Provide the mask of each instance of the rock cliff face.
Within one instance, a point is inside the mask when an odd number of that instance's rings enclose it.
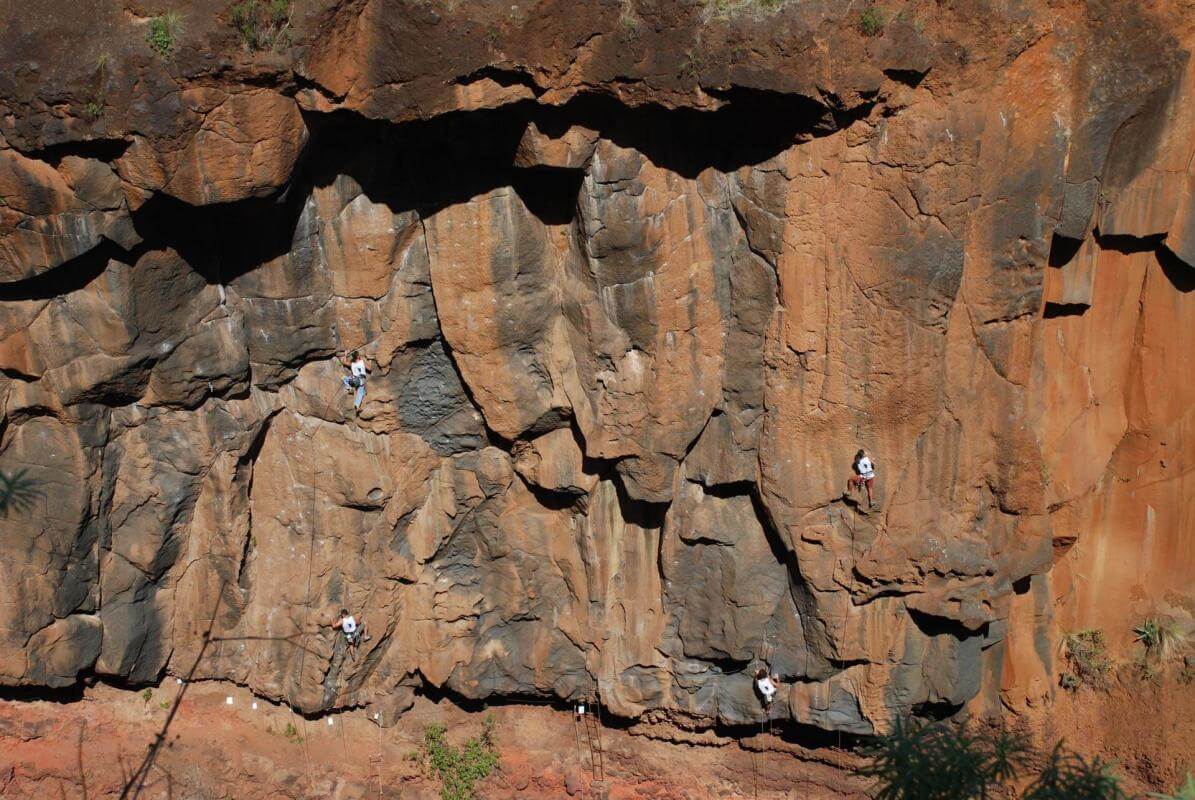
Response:
[[[1128,625],[1140,609],[1195,602],[1195,393],[1188,357],[1195,340],[1195,6],[1188,2],[883,3],[883,28],[866,31],[849,3],[481,2],[298,0],[279,52],[247,52],[223,2],[190,2],[165,58],[145,42],[158,3],[110,0],[85,15],[67,1],[5,9],[0,129],[0,468],[26,469],[42,491],[35,507],[0,519],[0,685],[66,687],[89,675],[135,684],[188,669],[210,624],[218,636],[196,674],[234,681],[307,712],[366,705],[388,724],[422,692],[480,699],[600,697],[615,715],[659,714],[734,725],[762,719],[748,672],[764,660],[782,675],[783,718],[825,730],[874,734],[902,714],[944,715],[969,704],[1033,704],[1051,691],[1055,605],[1065,625]],[[374,637],[352,658],[325,625],[342,605],[362,617]],[[334,356],[358,348],[374,366],[358,415]],[[880,464],[874,509],[844,486],[859,446]]]

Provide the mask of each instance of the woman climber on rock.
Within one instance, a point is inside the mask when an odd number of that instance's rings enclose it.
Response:
[[[363,358],[359,357],[358,351],[353,351],[346,357],[342,356],[339,360],[350,373],[341,379],[347,392],[355,389],[354,406],[355,411],[359,414],[365,393],[366,380],[371,371]]]
[[[868,507],[871,508],[873,504],[872,488],[875,478],[875,465],[864,449],[859,449],[856,454],[852,466],[855,473],[848,479],[848,493],[859,487],[865,488],[868,502]]]

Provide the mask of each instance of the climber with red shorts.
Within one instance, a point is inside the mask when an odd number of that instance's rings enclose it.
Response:
[[[860,487],[865,488],[869,509],[873,504],[872,488],[875,478],[875,465],[863,448],[859,449],[856,454],[852,466],[855,473],[848,479],[848,493]]]

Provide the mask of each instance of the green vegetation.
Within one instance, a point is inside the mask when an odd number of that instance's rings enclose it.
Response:
[[[281,49],[289,45],[291,40],[292,0],[241,0],[231,8],[231,23],[239,34],[246,48],[250,51],[269,51]]]
[[[10,474],[0,470],[0,517],[6,517],[10,511],[19,512],[32,508],[34,501],[40,494],[36,487],[36,481],[27,476],[27,470],[23,468]]]
[[[1133,630],[1137,641],[1145,647],[1145,658],[1156,664],[1167,661],[1181,653],[1186,647],[1189,637],[1176,620],[1161,620],[1157,618],[1149,618]]]
[[[146,39],[151,48],[164,58],[170,58],[176,50],[178,38],[182,31],[182,15],[175,11],[169,11],[150,19]]]
[[[1070,668],[1070,672],[1064,672],[1060,677],[1060,682],[1064,689],[1076,690],[1084,685],[1101,689],[1107,688],[1112,665],[1107,653],[1107,646],[1103,632],[1098,629],[1089,629],[1064,634],[1060,644],[1063,656]]]
[[[446,741],[447,728],[441,724],[429,725],[424,731],[423,756],[430,772],[441,780],[441,800],[472,800],[476,797],[475,784],[489,775],[499,761],[494,735],[495,719],[487,715],[480,736],[469,739],[459,748]]]
[[[141,696],[144,703],[148,704],[152,698],[153,692],[151,688],[147,688],[142,691]]]
[[[1177,789],[1174,793],[1169,795],[1163,794],[1153,794],[1150,796],[1156,800],[1195,800],[1195,776],[1188,772],[1184,784]]]
[[[288,722],[283,732],[283,737],[293,744],[301,743],[302,739],[293,723]]]
[[[1125,796],[1108,765],[1098,759],[1088,761],[1058,745],[1038,769],[1030,770],[1031,752],[1026,737],[1004,731],[988,734],[979,734],[953,728],[943,723],[923,726],[899,721],[892,732],[871,749],[872,763],[861,772],[876,780],[875,797],[879,800],[967,800],[1017,796],[1014,786],[1026,784],[1019,796],[1021,800],[1120,800]]]
[[[161,709],[166,710],[170,708],[170,702],[167,700],[163,700],[158,704]]]
[[[106,105],[107,87],[109,75],[108,67],[111,57],[107,51],[103,51],[97,56],[94,73],[94,91],[83,107],[83,115],[93,122],[101,116]]]
[[[863,10],[860,16],[858,27],[860,32],[865,36],[872,37],[879,35],[883,31],[886,21],[882,11],[877,7],[873,5]]]

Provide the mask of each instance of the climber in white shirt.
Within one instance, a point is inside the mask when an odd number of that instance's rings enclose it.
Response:
[[[778,675],[769,673],[765,667],[760,667],[755,674],[755,687],[761,696],[764,706],[769,707],[778,692],[776,684],[779,680]]]
[[[875,465],[863,448],[856,453],[852,466],[855,473],[848,479],[848,492],[860,487],[865,488],[869,509],[873,504],[872,488],[875,478]]]
[[[341,609],[338,618],[329,627],[341,629],[345,636],[347,643],[351,646],[355,646],[361,641],[368,641],[371,637],[364,635],[364,625],[358,623],[354,617],[350,615],[347,609]]]
[[[358,352],[353,350],[348,356],[346,360],[343,356],[340,360],[343,366],[349,370],[349,374],[343,377],[342,382],[347,392],[355,390],[354,407],[358,414],[364,397],[367,377],[371,371],[363,358],[359,357]]]

